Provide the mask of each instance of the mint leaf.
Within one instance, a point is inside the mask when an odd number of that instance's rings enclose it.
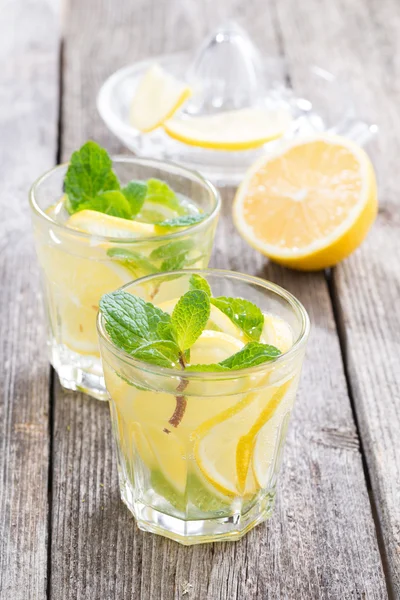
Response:
[[[179,347],[172,341],[165,340],[161,341],[156,341],[147,343],[142,345],[132,352],[132,356],[145,362],[169,368],[176,368],[179,364]]]
[[[169,242],[155,249],[151,252],[150,257],[153,260],[168,258],[175,255],[180,254],[184,252],[188,252],[193,246],[194,242],[191,240],[180,240],[176,241]]]
[[[120,186],[117,178],[115,174],[112,170],[112,163],[111,159],[106,151],[93,141],[89,141],[77,151],[72,154],[64,182],[65,192],[68,198],[67,206],[70,212],[75,212],[81,203],[86,203],[97,197],[100,192],[112,190],[119,190]]]
[[[199,364],[195,365],[191,365],[187,366],[185,370],[187,371],[194,372],[230,372],[231,369],[230,369],[219,364]]]
[[[147,342],[159,341],[158,326],[160,322],[169,322],[172,318],[160,309],[138,297],[122,291],[117,291],[103,296],[100,301],[100,308],[104,316],[106,330],[115,345],[120,348],[131,354],[140,346]]]
[[[224,313],[235,324],[252,340],[257,341],[259,340],[263,329],[264,321],[264,316],[261,310],[256,305],[249,301],[241,298],[220,297],[210,299],[211,303]]]
[[[177,303],[172,313],[171,322],[175,338],[181,351],[185,351],[192,346],[204,330],[210,315],[210,300],[207,294],[201,290],[192,290],[183,295]]]
[[[160,270],[164,272],[177,270],[182,269],[186,262],[186,255],[184,254],[174,256],[170,257],[164,261],[163,261],[161,265]]]
[[[204,219],[206,215],[202,214],[190,214],[182,216],[156,223],[157,227],[162,228],[171,229],[190,226],[200,222]]]
[[[153,274],[158,272],[158,269],[145,257],[139,253],[124,248],[114,247],[107,250],[107,255],[118,260],[121,265],[127,269],[136,277],[138,273],[143,272],[146,274]]]
[[[271,345],[263,344],[256,342],[250,342],[239,351],[230,357],[229,357],[217,364],[232,370],[236,370],[256,366],[262,363],[273,360],[281,354],[279,349]]]
[[[171,321],[163,322],[165,321],[160,321],[157,327],[157,331],[158,335],[161,340],[167,340],[176,343]]]
[[[109,191],[101,192],[94,198],[89,201],[80,204],[77,208],[75,212],[87,209],[92,210],[113,216],[128,219],[131,217],[131,211],[129,203],[121,192],[117,190],[111,190]]]
[[[122,188],[121,192],[122,192],[129,203],[131,212],[130,217],[132,218],[137,215],[140,211],[144,203],[147,192],[147,185],[145,182],[135,181],[130,181],[126,186]]]
[[[197,274],[193,274],[190,278],[189,283],[189,288],[192,290],[198,289],[204,291],[211,299],[212,293],[211,288],[209,284],[206,279],[201,276]]]
[[[181,254],[179,255],[170,257],[164,261],[161,265],[160,270],[164,272],[165,271],[172,271],[177,270],[188,267],[194,264],[199,261],[199,256],[188,260],[186,254]]]
[[[168,184],[158,179],[153,178],[147,181],[147,192],[145,200],[147,202],[164,205],[181,215],[186,212],[175,193],[168,185]]]

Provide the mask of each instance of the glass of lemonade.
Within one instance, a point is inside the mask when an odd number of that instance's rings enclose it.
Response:
[[[169,368],[141,360],[118,344],[118,338],[110,334],[108,316],[101,305],[97,323],[106,385],[109,395],[114,436],[117,447],[121,496],[143,530],[163,535],[186,545],[222,540],[237,540],[253,527],[271,515],[284,442],[298,384],[309,331],[309,320],[305,309],[297,299],[279,286],[261,279],[228,271],[192,269],[173,273],[153,275],[132,282],[113,294],[132,295],[154,305],[169,315],[173,314],[179,298],[189,290],[194,275],[206,279],[217,302],[211,305],[204,329],[191,348],[186,368]],[[229,370],[214,363],[226,365],[229,357],[252,345],[238,322],[250,333],[255,314],[240,315],[243,303],[235,305],[236,299],[245,299],[256,305],[263,316],[258,341],[279,349],[279,355],[262,364]],[[135,317],[131,315],[130,333],[135,333]],[[234,307],[234,311],[225,310],[224,303]],[[207,368],[220,370],[207,373]],[[129,333],[124,342],[129,344]]]
[[[215,188],[198,174],[170,163],[149,159],[124,158],[113,158],[112,167],[122,186],[134,181],[158,180],[171,188],[178,199],[180,214],[193,215],[204,214],[204,219],[184,227],[154,229],[152,223],[175,217],[174,211],[156,201],[144,208],[131,228],[133,222],[98,212],[86,211],[77,212],[71,217],[65,207],[65,179],[68,169],[68,163],[58,166],[41,176],[33,185],[30,192],[30,200],[36,249],[41,267],[48,329],[48,344],[50,361],[58,374],[63,388],[85,392],[99,399],[107,399],[96,331],[96,318],[100,297],[134,279],[158,272],[194,266],[200,268],[208,266],[220,205],[220,198]]]

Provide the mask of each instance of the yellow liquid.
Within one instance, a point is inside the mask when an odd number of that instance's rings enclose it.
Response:
[[[112,291],[133,280],[156,272],[188,267],[203,268],[207,266],[211,252],[215,223],[195,234],[188,229],[186,234],[179,236],[179,245],[162,254],[167,242],[136,238],[131,242],[105,241],[102,237],[80,235],[75,229],[69,229],[68,215],[61,200],[45,211],[55,222],[64,226],[60,228],[42,220],[34,221],[34,227],[37,252],[42,269],[49,330],[50,360],[58,372],[64,386],[91,392],[78,382],[83,377],[74,375],[75,370],[101,377],[102,373],[96,326],[98,307],[101,296]],[[127,220],[111,217],[114,237],[116,228],[121,223],[122,237],[126,237]],[[198,213],[196,206],[185,198],[182,202],[187,213]],[[104,225],[110,217],[101,213],[95,213],[102,224],[101,234],[105,235]],[[144,222],[146,218],[161,218],[155,214],[145,213],[140,218]],[[171,218],[178,215],[172,212],[166,214],[164,209],[163,218]],[[105,397],[105,389],[98,397]]]
[[[209,381],[190,382],[183,393],[179,391],[179,371],[174,384],[176,393],[146,389],[146,382],[114,369],[104,355],[103,359],[106,383],[111,399],[112,418],[118,443],[122,478],[134,501],[179,518],[189,520],[232,515],[248,510],[262,496],[274,494],[275,482],[288,421],[296,392],[300,365],[281,366],[283,372],[253,375],[231,381],[219,382],[218,389]],[[213,306],[209,322],[206,329],[191,350],[191,364],[218,362],[238,351],[247,341],[244,335],[226,316]],[[261,342],[276,345],[283,353],[292,346],[293,336],[289,325],[279,317],[266,314]],[[183,415],[177,425],[173,417],[179,403],[184,405]],[[167,313],[172,311],[175,301],[159,304]]]

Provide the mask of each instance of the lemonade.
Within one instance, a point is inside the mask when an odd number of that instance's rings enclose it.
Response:
[[[121,495],[142,529],[164,535],[185,544],[226,539],[237,539],[258,523],[270,516],[274,501],[276,480],[289,418],[296,392],[308,333],[308,318],[302,306],[289,294],[277,286],[255,278],[229,272],[209,270],[145,277],[101,299],[98,325],[106,385],[109,393],[113,428],[118,449]]]
[[[115,159],[112,163],[107,153],[92,141],[73,154],[69,165],[61,165],[41,177],[31,190],[31,202],[36,249],[41,266],[48,326],[48,344],[51,362],[57,372],[64,387],[84,391],[100,399],[106,399],[96,328],[96,318],[100,297],[128,282],[145,275],[187,267],[204,267],[208,265],[219,209],[219,198],[215,189],[198,175],[174,165],[146,159]]]

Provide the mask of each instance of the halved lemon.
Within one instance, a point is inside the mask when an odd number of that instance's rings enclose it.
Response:
[[[280,149],[263,157],[250,169],[238,190],[233,204],[233,218],[239,233],[255,248],[278,263],[300,270],[316,270],[332,266],[346,257],[362,243],[377,214],[377,192],[374,170],[366,153],[357,145],[346,139],[333,136],[322,136],[284,144]]]
[[[164,124],[164,128],[167,134],[175,139],[189,145],[218,150],[234,151],[255,148],[282,136],[287,129],[291,121],[291,117],[289,112],[281,109],[277,110],[262,108],[248,108],[239,110],[222,112],[211,116],[183,117],[177,117],[167,120]]]
[[[74,229],[94,235],[118,238],[131,238],[155,236],[155,229],[154,225],[137,221],[113,216],[93,210],[82,210],[71,215],[66,222],[66,226]]]
[[[165,120],[170,118],[186,100],[191,94],[191,88],[168,73],[158,65],[154,64],[145,74],[140,82],[132,102],[130,112],[130,122],[133,127],[143,132],[149,132],[160,126]]]

